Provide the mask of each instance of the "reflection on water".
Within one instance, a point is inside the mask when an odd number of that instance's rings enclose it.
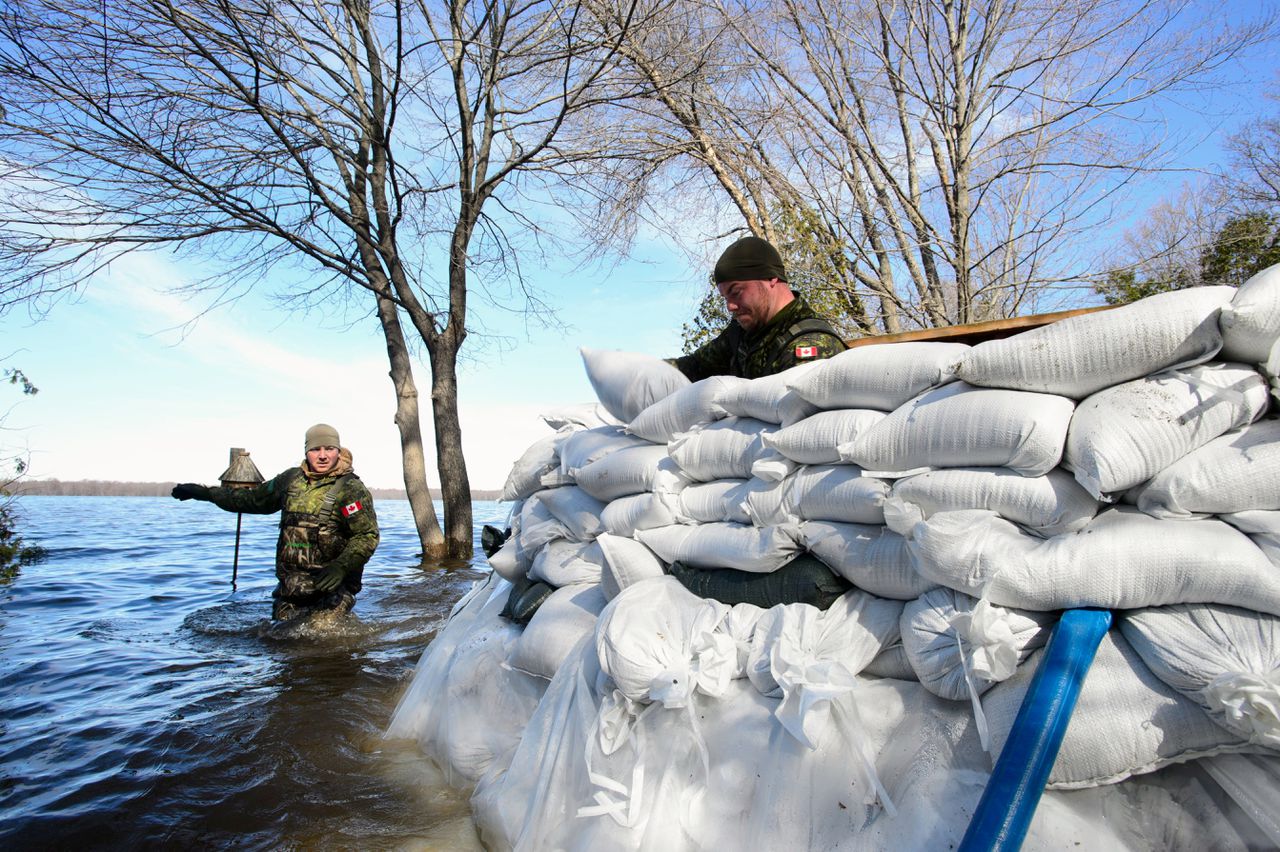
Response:
[[[386,741],[380,736],[419,655],[456,600],[482,573],[472,566],[427,572],[414,564],[419,547],[406,501],[379,501],[383,537],[353,615],[328,623],[273,626],[269,616],[275,516],[244,516],[238,589],[229,586],[235,517],[207,504],[179,504],[167,498],[88,498],[32,497],[24,499],[24,537],[49,549],[47,562],[26,568],[0,591],[0,841],[25,848],[180,846],[261,848],[478,849],[465,796],[449,788],[411,744]],[[475,524],[503,522],[506,507],[478,501]]]

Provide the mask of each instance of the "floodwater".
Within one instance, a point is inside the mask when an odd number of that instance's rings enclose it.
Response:
[[[206,503],[179,503],[169,498],[27,497],[20,501],[22,537],[49,550],[49,559],[0,581],[0,845],[10,848],[479,849],[465,795],[448,787],[411,743],[384,741],[381,736],[421,653],[458,598],[484,573],[483,559],[448,571],[417,567],[418,545],[407,501],[383,500],[377,506],[383,541],[366,569],[353,619],[292,636],[272,629],[269,620],[277,516],[244,516],[237,588],[230,586],[236,517]],[[507,508],[491,501],[475,503],[475,525],[505,522]]]

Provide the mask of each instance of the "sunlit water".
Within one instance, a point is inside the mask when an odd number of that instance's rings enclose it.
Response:
[[[465,796],[449,788],[410,743],[387,742],[380,737],[422,651],[456,600],[482,573],[474,564],[447,571],[417,567],[419,547],[407,501],[382,500],[377,505],[383,541],[366,569],[353,620],[299,636],[271,629],[269,616],[277,516],[244,516],[237,589],[230,587],[236,516],[204,503],[179,503],[168,498],[28,497],[21,500],[21,535],[49,550],[49,559],[0,582],[0,841],[8,848],[118,848],[159,847],[399,849],[478,849]],[[475,526],[505,521],[506,506],[477,501]]]

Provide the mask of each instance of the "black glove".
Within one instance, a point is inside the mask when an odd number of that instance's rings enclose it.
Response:
[[[319,592],[329,592],[335,590],[341,585],[345,575],[345,571],[341,567],[331,564],[324,568],[317,577],[314,583],[315,590]]]
[[[190,499],[205,500],[210,500],[209,488],[203,485],[192,483],[182,483],[174,486],[171,492],[171,496],[176,499],[185,501]]]

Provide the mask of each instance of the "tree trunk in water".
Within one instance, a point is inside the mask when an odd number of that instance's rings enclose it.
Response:
[[[449,339],[449,335],[442,335],[441,344],[432,359],[432,400],[437,458],[437,469],[441,479],[441,489],[444,513],[444,532],[448,557],[469,560],[473,554],[473,518],[469,480],[462,448],[457,402],[456,362],[457,349]]]
[[[419,397],[412,371],[412,365],[395,304],[388,299],[380,297],[377,300],[379,317],[384,334],[390,366],[390,373],[396,392],[396,409],[395,420],[400,436],[404,485],[419,536],[424,562],[442,559],[447,553],[445,539],[436,515],[427,480],[419,411]]]

